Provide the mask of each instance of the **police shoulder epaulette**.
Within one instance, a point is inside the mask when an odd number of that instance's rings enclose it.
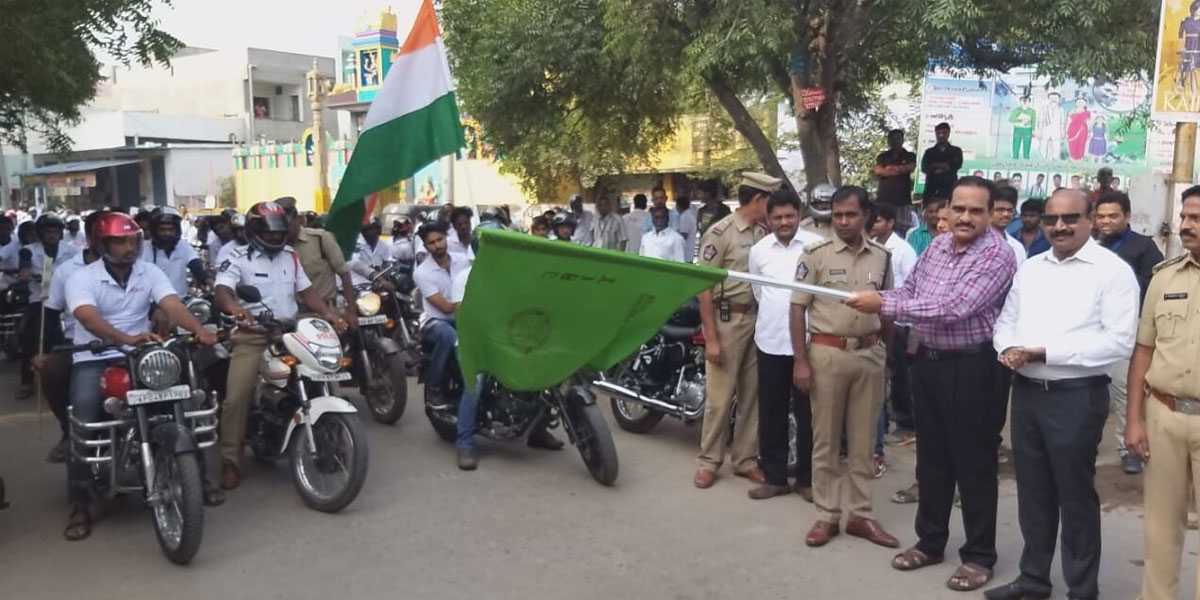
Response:
[[[722,235],[725,230],[729,227],[733,220],[733,215],[729,215],[720,220],[711,227],[712,233],[715,235]]]
[[[1187,259],[1188,255],[1189,254],[1185,253],[1170,259],[1165,260],[1157,264],[1152,268],[1152,272],[1155,273],[1168,266],[1176,264]]]
[[[819,248],[832,243],[833,239],[824,239],[810,243],[804,247],[804,252],[809,253],[814,251]]]
[[[240,258],[248,256],[252,248],[253,247],[249,245],[239,247],[235,247],[230,253],[230,258]]]

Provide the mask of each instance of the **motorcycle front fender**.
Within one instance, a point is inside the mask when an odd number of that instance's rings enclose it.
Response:
[[[316,423],[324,413],[358,413],[357,409],[349,402],[343,398],[332,396],[318,396],[309,400],[310,407],[309,414],[309,422]],[[290,443],[290,439],[299,423],[303,422],[303,416],[301,410],[297,412],[290,421],[279,451],[281,455],[286,451]]]
[[[569,388],[565,396],[565,401],[569,403],[576,402],[583,405],[592,405],[596,403],[596,397],[593,391],[586,385],[575,385]]]
[[[175,454],[194,452],[198,449],[189,429],[181,424],[173,422],[168,422],[155,426],[150,433],[151,441],[155,446],[169,448]]]

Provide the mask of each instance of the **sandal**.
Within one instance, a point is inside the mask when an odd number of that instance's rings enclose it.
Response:
[[[71,513],[67,527],[64,530],[64,538],[69,541],[80,541],[90,536],[92,524],[92,520],[89,511],[85,508],[77,508]]]
[[[226,497],[225,493],[209,481],[205,480],[202,485],[203,506],[215,507],[224,504]]]
[[[952,590],[962,592],[973,591],[988,583],[993,578],[993,570],[973,563],[964,563],[955,572],[947,582],[947,587]]]
[[[940,556],[936,557],[932,557],[915,547],[912,547],[897,555],[892,559],[891,566],[895,569],[901,571],[910,571],[941,563],[944,559]]]
[[[919,490],[918,485],[914,483],[912,486],[898,491],[893,494],[891,498],[891,501],[898,504],[911,504],[919,502]]]

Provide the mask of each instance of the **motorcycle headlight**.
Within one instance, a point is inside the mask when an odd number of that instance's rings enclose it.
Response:
[[[332,371],[337,370],[340,366],[342,353],[340,348],[318,348],[315,353],[318,364],[323,368]]]
[[[207,301],[202,299],[195,299],[187,303],[187,308],[192,315],[202,324],[210,322],[212,314],[211,304]]]
[[[136,366],[137,377],[145,386],[153,390],[160,390],[170,387],[178,380],[181,372],[181,362],[175,353],[163,348],[157,348],[147,352],[138,359]]]
[[[361,316],[372,316],[378,313],[381,307],[381,299],[379,295],[373,292],[368,292],[359,296],[356,301],[357,312]]]

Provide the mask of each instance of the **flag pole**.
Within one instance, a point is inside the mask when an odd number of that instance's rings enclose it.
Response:
[[[793,291],[805,292],[840,300],[850,299],[852,293],[825,287],[777,279],[743,272],[727,271],[727,278],[731,280],[786,289]]]

